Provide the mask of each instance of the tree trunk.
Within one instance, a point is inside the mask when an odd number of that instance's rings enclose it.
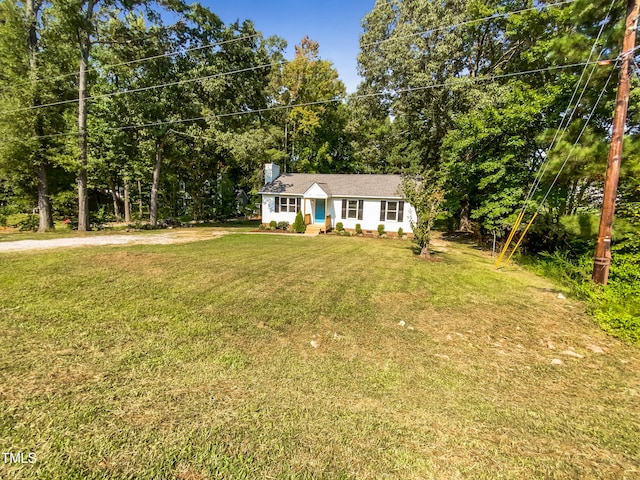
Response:
[[[142,220],[143,216],[143,204],[142,195],[141,182],[142,181],[138,180],[138,192],[139,196],[138,198],[139,216],[139,220]]]
[[[114,210],[114,214],[117,222],[122,222],[122,217],[119,204],[119,200],[117,192],[113,181],[109,178],[108,183],[112,198]]]
[[[90,27],[93,15],[93,10],[95,5],[94,0],[88,0],[86,18],[86,24],[83,29],[81,28],[78,33],[80,44],[81,57],[78,78],[78,127],[79,169],[77,180],[78,188],[78,231],[85,231],[89,230],[89,214],[87,182],[87,78],[88,66],[91,44],[91,36]]]
[[[38,47],[37,24],[38,12],[42,4],[41,1],[26,0],[25,4],[27,15],[29,21],[28,44],[28,54],[29,76],[32,83],[33,93],[32,106],[40,105],[40,98],[37,92],[39,91],[35,84],[37,81],[37,53]],[[46,171],[46,162],[42,157],[40,149],[37,152],[38,203],[39,217],[39,223],[38,232],[44,232],[53,229],[54,226],[52,216],[51,206],[48,194],[48,181]],[[36,112],[35,117],[34,133],[36,137],[42,136],[43,132],[40,114]]]
[[[469,218],[470,204],[469,200],[468,195],[464,195],[461,201],[461,205],[459,227],[459,231],[468,232],[472,231],[471,223]]]
[[[48,192],[48,186],[46,170],[45,166],[41,164],[38,167],[38,197],[39,219],[39,223],[38,232],[45,232],[54,228],[51,207]]]
[[[154,228],[157,224],[158,194],[161,168],[163,156],[164,139],[156,139],[156,146],[155,163],[153,172],[150,202],[150,223]]]
[[[420,253],[420,257],[423,258],[428,258],[430,257],[429,248],[429,242],[427,242],[422,248]]]
[[[129,186],[129,182],[126,178],[124,181],[124,220],[127,224],[131,222],[130,203],[129,196],[130,198]]]

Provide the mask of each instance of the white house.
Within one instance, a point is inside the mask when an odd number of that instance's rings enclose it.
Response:
[[[279,167],[273,163],[265,165],[265,184],[259,192],[262,196],[262,223],[287,221],[292,225],[298,211],[302,211],[306,224],[319,224],[322,229],[335,227],[338,222],[342,223],[345,229],[354,229],[358,223],[363,230],[375,231],[381,223],[387,232],[397,232],[400,227],[407,233],[412,233],[410,219],[416,220],[415,209],[403,199],[400,189],[402,179],[401,175],[363,174],[330,174],[280,173]]]

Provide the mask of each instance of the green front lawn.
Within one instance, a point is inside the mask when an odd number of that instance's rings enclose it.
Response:
[[[550,282],[516,268],[495,272],[488,256],[470,246],[447,243],[435,247],[442,262],[425,262],[412,257],[410,242],[333,236],[307,237],[241,234],[188,244],[68,249],[42,253],[0,254],[0,373],[0,444],[4,452],[35,452],[36,464],[0,464],[0,478],[164,478],[187,479],[226,478],[634,478],[640,470],[640,351],[602,333],[577,301],[560,299]]]

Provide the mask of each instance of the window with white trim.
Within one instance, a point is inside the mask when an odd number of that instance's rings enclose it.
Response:
[[[284,212],[297,213],[301,208],[301,203],[302,199],[299,197],[275,197],[275,213]]]
[[[353,219],[362,220],[363,208],[363,200],[352,200],[342,199],[342,219]]]
[[[404,212],[404,201],[381,201],[380,216],[380,221],[388,221],[403,222]]]

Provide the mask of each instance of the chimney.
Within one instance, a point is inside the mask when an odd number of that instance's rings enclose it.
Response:
[[[274,163],[269,163],[264,165],[265,171],[264,169],[265,177],[265,184],[268,184],[275,180],[280,174],[280,170],[279,166]]]

